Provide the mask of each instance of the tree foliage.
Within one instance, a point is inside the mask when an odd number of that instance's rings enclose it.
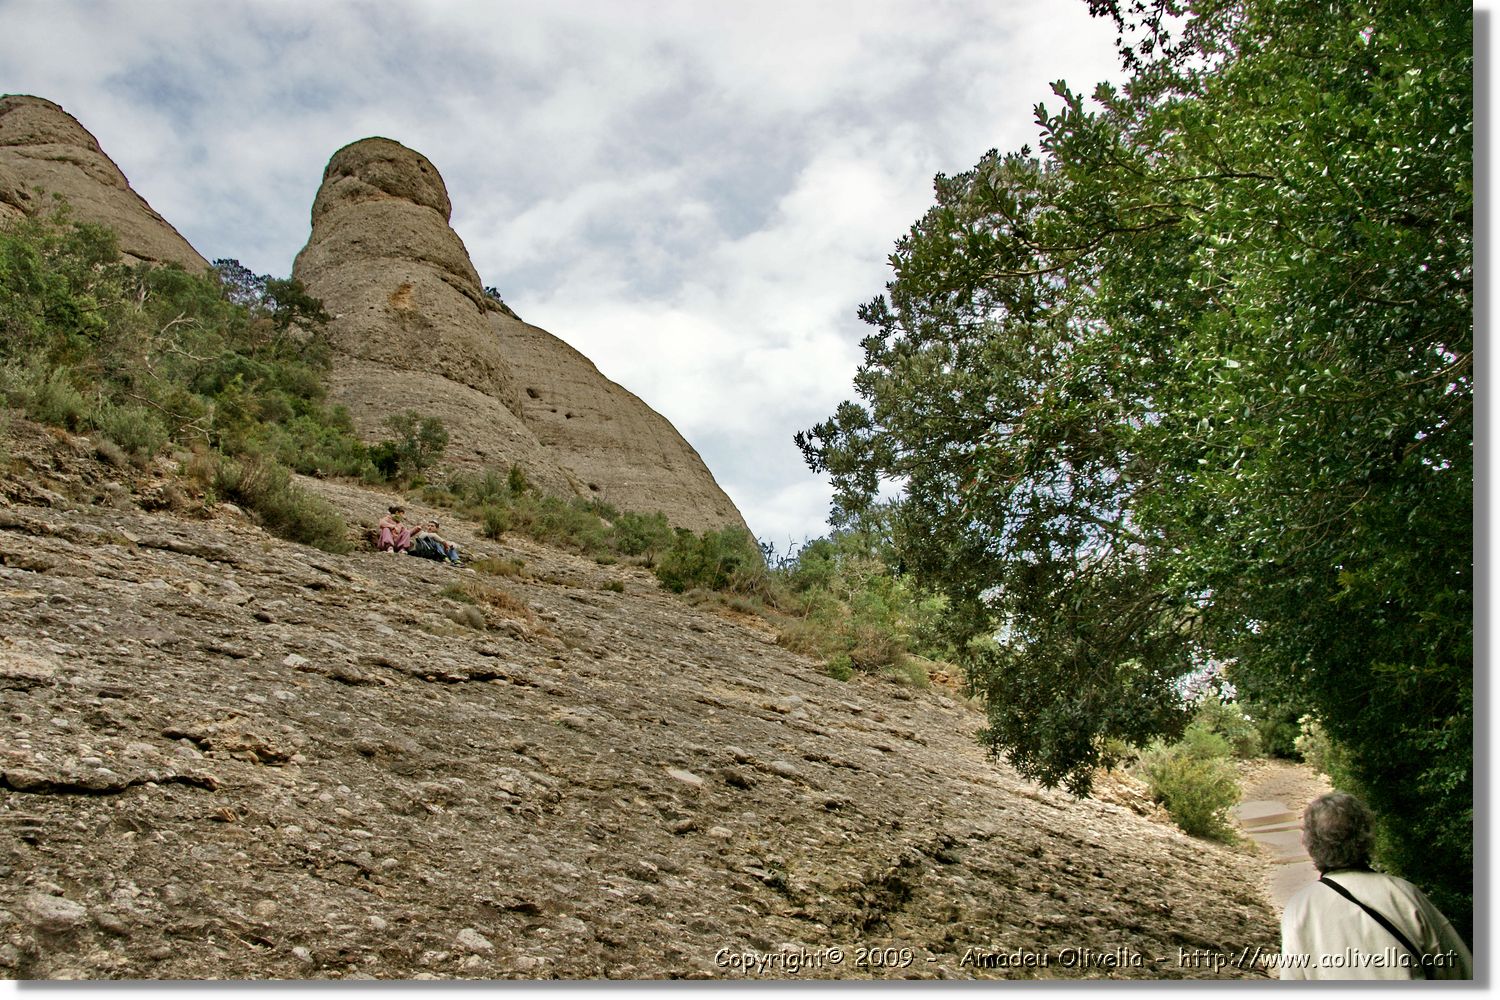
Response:
[[[321,305],[296,280],[255,276],[234,261],[221,261],[212,275],[193,274],[174,266],[154,267],[121,259],[116,234],[101,226],[73,222],[65,205],[52,217],[18,220],[0,228],[0,357],[10,402],[27,406],[40,418],[73,427],[93,426],[150,452],[168,440],[214,448],[228,453],[265,452],[303,471],[357,472],[365,459],[345,413],[325,404],[324,378],[331,362]]]
[[[247,505],[278,535],[333,551],[344,548],[343,523],[332,509],[296,488],[282,462],[302,472],[361,472],[369,463],[344,410],[326,405],[323,379],[330,364],[321,305],[294,280],[255,276],[234,261],[221,261],[213,275],[192,274],[179,267],[126,262],[119,253],[117,236],[106,227],[74,222],[65,204],[50,216],[13,220],[0,227],[0,394],[35,419],[77,430],[93,430],[143,463],[172,441],[200,453],[203,484]]]
[[[1039,107],[1040,149],[988,154],[969,172],[935,180],[936,203],[897,245],[888,293],[861,309],[871,332],[855,385],[861,399],[797,438],[812,465],[834,479],[837,517],[858,514],[886,479],[903,487],[895,531],[904,567],[947,596],[953,635],[967,644],[971,682],[988,697],[987,741],[1028,774],[1084,792],[1105,740],[1175,736],[1187,721],[1174,684],[1209,660],[1229,661],[1240,691],[1312,711],[1348,754],[1351,779],[1384,820],[1384,861],[1424,883],[1465,923],[1472,864],[1472,26],[1468,10],[1434,0],[1397,6],[1352,0],[1202,0],[1194,2],[1091,3],[1118,20],[1131,81],[1084,98],[1058,83],[1056,108]]]
[[[393,436],[387,443],[391,455],[400,472],[419,477],[441,457],[450,441],[450,435],[441,419],[435,416],[421,414],[413,409],[386,416],[384,424]]]
[[[269,317],[275,329],[283,333],[295,325],[310,329],[320,329],[331,320],[320,300],[310,295],[300,281],[294,278],[279,278],[269,275],[256,275],[235,259],[220,259],[213,263],[214,270],[224,288],[226,298],[235,303],[259,311]]]

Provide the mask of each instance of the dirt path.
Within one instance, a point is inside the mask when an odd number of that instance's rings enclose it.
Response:
[[[1278,912],[1296,891],[1318,876],[1301,843],[1301,815],[1308,802],[1332,789],[1325,777],[1306,765],[1280,760],[1257,760],[1241,762],[1242,799],[1233,814],[1270,863],[1264,887],[1267,898],[1274,902]]]

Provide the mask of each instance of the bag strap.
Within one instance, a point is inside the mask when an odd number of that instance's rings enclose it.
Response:
[[[1383,915],[1354,896],[1345,887],[1321,874],[1319,881],[1359,907],[1409,951],[1416,960],[1416,966],[1422,979],[1429,978],[1424,960],[1425,956],[1402,931]]]

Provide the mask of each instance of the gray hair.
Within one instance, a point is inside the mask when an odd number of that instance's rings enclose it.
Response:
[[[1334,792],[1322,796],[1309,804],[1304,812],[1302,841],[1316,868],[1321,872],[1368,867],[1374,836],[1374,817],[1368,807],[1357,797],[1343,792]]]

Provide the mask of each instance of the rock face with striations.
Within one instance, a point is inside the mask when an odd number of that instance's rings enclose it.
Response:
[[[311,236],[293,271],[336,318],[330,328],[339,357],[330,382],[334,398],[348,406],[360,431],[372,440],[385,436],[384,418],[409,409],[440,417],[451,434],[449,457],[467,464],[523,467],[531,481],[549,493],[601,499],[625,510],[662,510],[675,525],[700,530],[745,522],[692,448],[662,416],[602,374],[581,354],[486,296],[462,241],[449,225],[451,206],[443,180],[428,159],[392,140],[371,138],[346,146],[331,159],[313,207]],[[0,220],[48,213],[57,195],[67,200],[76,219],[109,227],[118,233],[121,251],[129,258],[202,270],[208,265],[177,231],[132,190],[124,174],[80,123],[52,102],[25,95],[0,96]]]
[[[426,157],[390,139],[369,138],[342,148],[329,161],[312,212],[312,235],[295,262],[294,275],[325,303],[337,356],[331,381],[334,398],[348,407],[358,429],[369,438],[380,438],[385,417],[410,408],[442,419],[451,436],[448,457],[462,462],[497,466],[520,465],[534,483],[551,493],[599,498],[625,510],[662,510],[675,525],[698,530],[745,523],[695,451],[667,421],[628,391],[607,379],[582,355],[543,330],[520,321],[506,307],[487,297],[462,241],[449,225],[451,206],[441,175]]]
[[[55,194],[65,198],[77,220],[106,226],[118,233],[121,251],[128,257],[153,263],[176,263],[190,270],[204,270],[208,264],[167,221],[133,190],[117,165],[104,153],[92,134],[55,103],[31,96],[9,95],[0,98],[0,220],[48,212]]]

